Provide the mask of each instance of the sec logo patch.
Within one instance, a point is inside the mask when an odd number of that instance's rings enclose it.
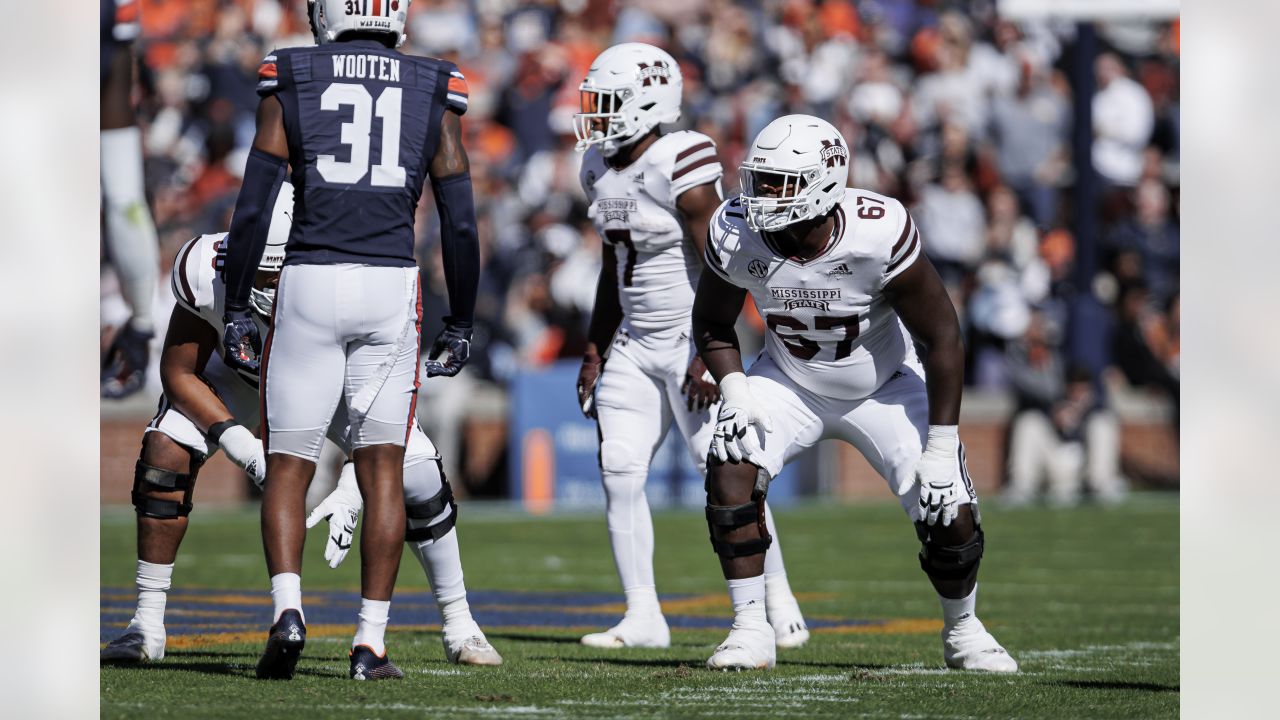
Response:
[[[748,271],[753,277],[762,278],[768,273],[768,266],[762,261],[758,259],[753,259],[748,266]]]

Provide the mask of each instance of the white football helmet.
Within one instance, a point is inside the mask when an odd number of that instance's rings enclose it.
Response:
[[[683,82],[678,65],[672,56],[657,47],[641,43],[624,43],[606,49],[593,62],[580,88],[581,112],[575,115],[574,129],[578,140],[576,149],[582,151],[593,145],[598,145],[603,155],[610,158],[620,148],[636,141],[659,124],[680,120]]]
[[[405,24],[411,0],[308,0],[308,11],[312,31],[318,45],[336,41],[342,33],[353,31],[384,32],[394,35],[396,39],[394,47],[400,47],[406,41]]]
[[[283,267],[287,242],[290,234],[294,207],[294,190],[292,184],[287,181],[282,184],[273,209],[265,248],[257,268],[258,272],[279,273]],[[276,291],[274,287],[261,289],[255,287],[250,290],[250,303],[253,308],[264,320],[271,317]]]
[[[831,124],[817,117],[796,114],[784,116],[773,121],[758,134],[740,167],[742,198],[748,223],[755,231],[776,231],[791,224],[826,215],[843,197],[848,180],[850,152],[842,134]]]

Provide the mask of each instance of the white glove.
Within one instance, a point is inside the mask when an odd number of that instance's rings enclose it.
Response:
[[[222,430],[216,441],[227,456],[233,463],[245,471],[256,486],[262,490],[265,477],[266,464],[262,442],[243,425],[231,424]]]
[[[718,416],[711,444],[711,451],[719,461],[737,463],[744,460],[757,465],[761,449],[758,436],[752,426],[757,426],[766,433],[773,432],[773,426],[763,407],[750,392],[746,377],[743,373],[734,372],[721,379],[720,388],[723,400]]]
[[[324,556],[331,568],[337,568],[345,558],[352,545],[354,534],[362,507],[362,500],[355,478],[354,464],[349,461],[344,464],[335,490],[322,500],[309,516],[306,522],[306,528],[312,528],[322,520],[329,520],[329,531]]]
[[[898,489],[899,495],[907,494],[914,484],[919,484],[919,503],[917,520],[932,526],[940,519],[945,528],[957,517],[959,495],[965,491],[958,454],[959,444],[957,426],[931,426],[926,447],[910,479]]]

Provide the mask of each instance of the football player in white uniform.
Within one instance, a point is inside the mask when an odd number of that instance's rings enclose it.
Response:
[[[976,576],[984,545],[977,502],[957,430],[963,379],[963,350],[957,315],[935,270],[922,252],[919,231],[899,200],[847,186],[849,151],[842,135],[825,120],[794,114],[773,121],[755,139],[740,170],[743,194],[722,204],[713,219],[693,314],[694,334],[700,353],[724,394],[715,431],[708,485],[708,521],[736,614],[731,632],[708,661],[709,668],[767,668],[775,664],[773,630],[765,619],[764,550],[771,543],[762,510],[769,481],[795,454],[825,438],[838,438],[856,447],[899,497],[922,542],[919,561],[940,597],[944,619],[944,657],[947,667],[1002,672],[1017,671],[1016,663],[975,616]],[[748,291],[768,327],[765,350],[745,374],[733,326]],[[912,339],[928,350],[923,363],[917,359]]]
[[[589,213],[604,243],[600,278],[577,389],[583,412],[599,421],[601,470],[607,502],[607,522],[616,566],[627,598],[624,619],[608,630],[583,636],[582,643],[594,647],[668,647],[671,637],[656,594],[653,565],[654,533],[644,487],[653,456],[674,419],[699,470],[705,471],[719,393],[690,340],[690,315],[709,221],[720,200],[721,167],[711,138],[689,130],[663,134],[658,125],[680,119],[683,80],[676,61],[661,49],[641,43],[625,43],[609,48],[596,58],[580,88],[582,111],[574,118],[579,150],[586,151],[579,176],[590,203]],[[787,580],[780,549],[775,544],[767,556],[768,618],[776,630],[778,647],[800,647],[810,636]],[[766,519],[772,532],[772,518],[766,506]]]
[[[164,613],[176,555],[187,527],[195,481],[201,465],[220,448],[261,487],[266,469],[262,444],[249,429],[260,424],[258,378],[251,373],[229,369],[217,352],[223,323],[221,264],[225,256],[225,233],[196,237],[179,250],[170,281],[177,304],[172,313],[160,362],[165,391],[157,413],[144,432],[142,452],[137,464],[132,499],[138,514],[137,610],[126,631],[100,652],[102,661],[131,662],[163,659],[165,647]],[[439,455],[428,437],[415,424],[406,449],[404,468],[408,543],[425,570],[444,618],[443,639],[447,660],[458,664],[495,665],[503,662],[472,618],[467,602],[455,528],[457,508],[449,485],[441,473]],[[362,505],[351,461],[344,465],[337,488],[316,507],[307,522],[308,528],[328,519],[329,533],[324,557],[336,568],[349,549]],[[276,202],[267,243],[250,296],[255,318],[264,332],[273,309],[275,288],[283,263],[293,204],[292,186],[285,183]],[[351,447],[345,406],[339,405],[328,437],[349,455]]]

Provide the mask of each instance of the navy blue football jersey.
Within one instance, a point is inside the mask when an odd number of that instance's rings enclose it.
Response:
[[[276,50],[265,58],[259,70],[258,94],[277,97],[282,104],[295,192],[295,209],[285,264],[325,264],[348,263],[408,267],[416,264],[413,252],[415,213],[431,159],[437,150],[443,114],[448,107],[461,114],[467,105],[466,81],[454,64],[438,59],[405,55],[369,39]]]
[[[117,48],[128,45],[138,37],[140,30],[138,0],[100,0],[100,83],[105,86],[111,62],[111,58]]]

